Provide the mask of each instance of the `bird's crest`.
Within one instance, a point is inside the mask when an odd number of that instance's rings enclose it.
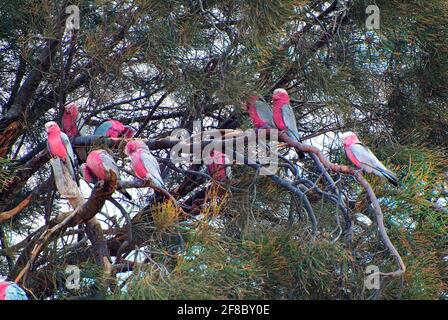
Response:
[[[73,110],[77,109],[77,108],[76,104],[72,102],[72,103],[69,104],[64,107],[65,111],[70,113]]]
[[[342,133],[341,138],[341,139],[344,145],[351,145],[351,144],[359,142],[359,139],[355,133],[350,131],[349,131]]]
[[[45,127],[47,131],[52,127],[55,125],[57,126],[57,123],[53,121],[50,121],[46,123],[45,126]]]
[[[286,90],[282,88],[277,88],[279,89],[275,89],[273,93],[273,95],[276,95],[280,93],[287,94],[288,94]]]
[[[272,98],[273,101],[285,101],[285,102],[289,101],[289,96],[286,90],[282,88],[279,88],[274,90]]]

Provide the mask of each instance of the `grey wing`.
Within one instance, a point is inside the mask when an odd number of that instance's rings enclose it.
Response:
[[[294,112],[291,106],[288,104],[289,105],[285,105],[282,109],[282,114],[283,120],[285,124],[288,129],[288,133],[292,136],[290,137],[293,138],[300,142],[300,136],[299,134],[295,116]]]
[[[393,185],[398,186],[398,178],[395,173],[385,167],[367,147],[360,143],[356,143],[351,146],[351,150],[356,158],[362,163],[371,168],[372,168],[373,173],[379,176],[383,176],[390,181]]]
[[[75,173],[75,158],[73,149],[71,145],[70,140],[68,137],[65,133],[61,132],[60,136],[63,143],[66,149],[68,157],[67,161],[68,163],[66,164],[75,181],[77,181]]]
[[[262,120],[266,121],[269,125],[270,127],[275,128],[275,125],[273,119],[273,112],[271,107],[266,102],[259,100],[257,100],[256,103],[256,109],[258,114]]]
[[[141,159],[144,165],[149,173],[152,182],[156,184],[156,186],[166,189],[163,180],[161,176],[161,173],[159,165],[156,159],[152,154],[148,152],[145,152],[141,154]]]
[[[374,169],[381,170],[388,170],[365,145],[358,143],[356,143],[351,146],[351,150],[358,161]]]
[[[115,161],[112,156],[105,151],[103,152],[101,152],[101,157],[105,170],[108,171],[112,170],[116,175],[118,180],[120,180],[119,172],[118,167]]]

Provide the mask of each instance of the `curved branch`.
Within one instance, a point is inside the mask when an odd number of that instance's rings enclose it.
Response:
[[[380,273],[380,275],[387,276],[400,276],[405,272],[406,268],[400,255],[391,241],[385,229],[383,215],[380,205],[372,188],[368,182],[363,176],[361,172],[344,165],[335,164],[330,162],[318,148],[300,143],[289,138],[286,133],[283,132],[279,134],[279,140],[300,151],[316,155],[322,164],[327,168],[334,172],[343,173],[354,176],[356,179],[363,187],[366,191],[374,208],[375,216],[381,239],[383,243],[395,258],[398,265],[399,269],[395,271],[387,273]]]

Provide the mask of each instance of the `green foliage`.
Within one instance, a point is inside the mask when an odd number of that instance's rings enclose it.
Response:
[[[336,270],[342,265],[350,263],[350,254],[339,245],[324,241],[312,245],[294,238],[294,232],[282,230],[259,230],[255,233],[246,235],[246,240],[240,241],[219,235],[209,228],[199,228],[187,242],[185,253],[177,257],[175,268],[171,273],[164,275],[157,269],[148,267],[134,272],[127,282],[126,293],[117,296],[121,299],[289,299],[334,298],[341,280]]]

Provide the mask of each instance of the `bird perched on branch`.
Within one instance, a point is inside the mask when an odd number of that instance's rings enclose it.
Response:
[[[56,157],[62,160],[63,163],[75,181],[78,183],[75,172],[75,164],[74,153],[69,139],[67,135],[61,131],[60,127],[54,121],[50,121],[45,124],[46,131],[48,136],[47,145],[49,152],[52,157]]]
[[[131,127],[123,125],[120,121],[115,120],[111,119],[106,121],[102,123],[95,129],[94,134],[94,135],[105,136],[111,138],[127,138],[129,139],[133,137],[135,133],[133,129]]]
[[[219,181],[225,181],[231,178],[231,168],[230,166],[231,162],[227,155],[218,151],[214,149],[210,151],[210,155],[207,162],[211,162],[207,167],[209,174],[214,178]]]
[[[62,117],[62,131],[66,133],[69,138],[71,139],[77,135],[78,134],[78,130],[77,123],[79,113],[78,108],[75,103],[70,103],[64,107],[64,111]]]
[[[280,88],[275,90],[274,90],[272,99],[273,101],[273,120],[276,127],[281,131],[286,132],[289,137],[301,143],[300,135],[299,134],[295,116],[294,112],[290,104],[289,96],[286,90]],[[305,156],[303,152],[298,152],[299,158],[303,159]]]
[[[156,187],[163,190],[167,191],[166,187],[161,176],[161,173],[159,165],[156,159],[150,152],[149,148],[144,142],[135,140],[127,143],[125,149],[125,154],[130,157],[131,161],[131,166],[138,178],[142,180],[149,181]]]
[[[0,301],[3,300],[28,300],[27,296],[24,290],[17,285],[17,283],[4,281],[5,282],[0,282]]]
[[[115,161],[111,155],[106,151],[102,149],[97,149],[90,152],[86,159],[86,163],[82,164],[80,168],[84,179],[88,183],[95,184],[99,181],[110,181],[110,172],[112,171],[116,176],[118,181],[120,181],[120,176],[118,167]],[[132,198],[129,193],[125,190],[119,190],[127,199],[132,200]]]
[[[274,128],[276,127],[273,120],[273,112],[271,107],[266,103],[260,100],[258,96],[251,96],[246,103],[246,109],[255,128],[260,129]]]
[[[79,117],[79,111],[77,105],[74,103],[70,103],[64,107],[64,111],[62,117],[62,131],[67,134],[70,140],[77,136],[80,132],[77,124]],[[78,159],[78,165],[86,161],[87,155],[86,147],[75,147],[74,150]]]
[[[396,186],[398,185],[398,179],[395,173],[386,168],[366,146],[362,144],[355,133],[351,132],[344,132],[341,137],[343,144],[344,149],[347,157],[355,166],[361,169],[367,173],[372,173],[380,177],[385,178],[392,184]]]

